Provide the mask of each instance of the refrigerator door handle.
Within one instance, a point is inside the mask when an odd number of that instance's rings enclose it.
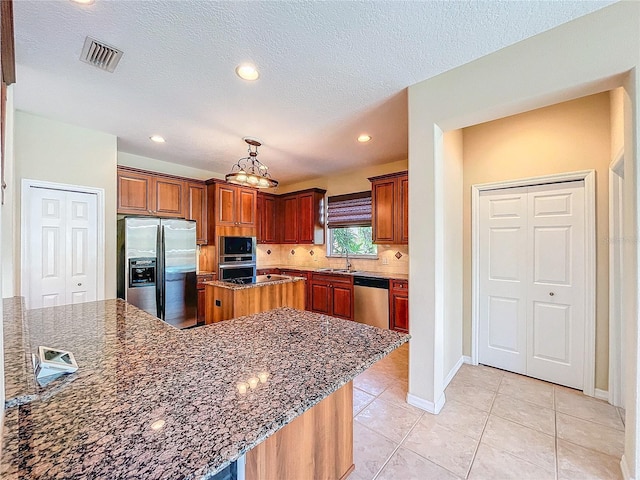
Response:
[[[157,315],[159,319],[164,319],[165,283],[164,268],[165,270],[164,245],[164,228],[162,225],[158,225],[157,230],[157,259],[158,257],[156,272],[156,300],[158,313]]]

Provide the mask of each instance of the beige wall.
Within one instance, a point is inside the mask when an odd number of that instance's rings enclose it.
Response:
[[[455,232],[445,244],[443,249],[446,268],[443,273],[445,288],[444,300],[446,313],[446,321],[444,325],[444,354],[443,375],[446,381],[447,377],[459,363],[463,354],[463,322],[462,291],[457,287],[462,282],[463,272],[463,259],[460,253],[462,248],[463,212],[463,198],[462,185],[456,180],[462,177],[464,165],[464,139],[462,129],[447,131],[443,133],[444,173],[445,183],[449,186],[445,192],[445,201],[444,226],[447,231]]]
[[[281,194],[311,188],[321,188],[327,190],[327,196],[338,195],[363,191],[372,189],[368,177],[407,170],[407,160],[351,170],[339,174],[322,177],[302,182],[280,186],[276,193]],[[344,268],[345,258],[327,258],[327,249],[325,244],[322,245],[259,245],[257,255],[257,263],[259,268],[275,265],[286,265],[292,267],[327,268]],[[409,263],[408,245],[378,245],[378,259],[351,259],[353,269],[394,274],[407,274]],[[395,257],[398,252],[402,255],[399,259]],[[267,250],[271,250],[271,254],[266,254]]]
[[[194,179],[205,180],[212,178],[224,179],[224,174],[214,172],[159,160],[151,158],[124,152],[117,152],[117,161],[118,165],[127,166],[155,172],[185,177]],[[158,148],[162,148],[162,145],[158,145]]]
[[[609,93],[606,92],[482,124],[464,129],[464,210],[464,355],[471,355],[471,185],[589,169],[596,169],[597,278],[596,290],[596,388],[608,390],[608,168],[610,161],[610,110]]]
[[[329,196],[335,195],[339,195],[367,190],[371,190],[371,183],[367,180],[370,177],[406,170],[408,169],[408,159],[399,161],[377,165],[373,165],[363,168],[346,170],[337,174],[320,177],[305,181],[280,185],[275,193],[281,194],[311,188],[317,188],[326,189]]]
[[[15,152],[14,187],[15,221],[14,226],[16,232],[20,232],[20,200],[22,179],[29,179],[82,186],[88,186],[104,189],[105,213],[105,298],[116,298],[116,172],[117,140],[115,136],[55,121],[17,110],[15,117]],[[18,293],[20,284],[20,240],[19,235],[14,249],[15,281],[14,288]]]

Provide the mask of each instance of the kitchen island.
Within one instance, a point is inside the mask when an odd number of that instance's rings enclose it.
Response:
[[[205,286],[205,323],[209,324],[257,313],[281,307],[290,307],[305,310],[306,282],[304,278],[280,275],[260,275],[253,278],[253,283],[236,283],[221,281],[211,281],[203,282]]]
[[[406,335],[289,308],[284,308],[188,330],[179,330],[119,299],[23,312],[19,299],[5,302],[5,350],[7,397],[0,476],[4,478],[210,478],[213,474],[256,447],[332,395],[350,388],[350,380],[410,338]],[[29,357],[39,344],[73,351],[81,369],[42,388],[35,383]]]

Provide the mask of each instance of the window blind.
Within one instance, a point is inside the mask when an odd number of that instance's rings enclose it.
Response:
[[[328,204],[327,223],[329,228],[334,228],[358,226],[371,226],[372,207],[371,204],[371,191],[366,191],[346,195],[332,196],[328,197]]]

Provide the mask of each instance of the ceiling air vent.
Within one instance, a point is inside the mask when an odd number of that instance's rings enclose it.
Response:
[[[123,54],[123,52],[117,49],[90,37],[86,37],[80,59],[82,61],[98,68],[109,72],[113,72],[121,58]]]

